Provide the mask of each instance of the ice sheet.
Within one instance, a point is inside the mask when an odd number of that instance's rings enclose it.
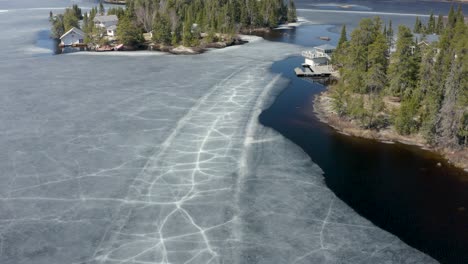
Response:
[[[398,238],[378,228],[358,215],[338,199],[324,184],[322,171],[297,147],[270,129],[261,126],[257,119],[260,112],[289,81],[268,70],[273,62],[291,54],[300,54],[301,47],[258,40],[241,47],[234,47],[195,56],[158,55],[152,56],[124,56],[81,54],[39,57],[15,51],[25,47],[44,23],[42,10],[30,10],[34,15],[29,23],[15,25],[14,45],[4,45],[0,68],[0,263],[10,264],[117,263],[434,263],[432,259],[402,243]],[[8,12],[0,16],[1,25],[10,25],[19,21]]]

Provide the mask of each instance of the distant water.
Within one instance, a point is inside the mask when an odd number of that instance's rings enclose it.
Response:
[[[344,201],[359,213],[380,227],[391,232],[410,245],[430,255],[442,263],[468,263],[468,252],[465,248],[468,244],[468,173],[453,167],[437,154],[412,146],[400,144],[387,144],[340,134],[318,120],[313,113],[313,98],[325,89],[323,85],[297,78],[291,69],[300,65],[304,60],[300,57],[292,57],[274,64],[272,71],[281,73],[290,78],[291,83],[276,99],[272,106],[263,112],[259,119],[261,123],[276,130],[301,147],[308,153],[314,163],[318,164],[324,170],[327,185]],[[335,44],[338,37],[332,25],[305,25],[294,30],[276,31],[264,37],[274,41],[293,43],[308,47],[328,43],[317,38],[320,36],[331,36],[331,44]],[[299,12],[299,15],[311,20],[315,19],[307,12]],[[400,18],[392,16],[391,20],[403,22]],[[383,10],[396,11],[394,7]],[[323,23],[333,23],[330,18]],[[357,21],[361,15],[354,15]],[[406,5],[414,7],[415,3]],[[357,22],[352,21],[351,26]]]

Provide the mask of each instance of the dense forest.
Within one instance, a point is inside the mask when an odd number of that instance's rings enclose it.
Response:
[[[411,29],[400,24],[395,37],[391,22],[387,25],[379,18],[363,19],[348,39],[345,26],[343,28],[337,49],[333,56],[333,62],[339,69],[341,78],[339,82],[331,88],[334,109],[339,115],[359,122],[364,129],[378,129],[393,126],[398,133],[404,135],[416,134],[423,136],[428,143],[437,147],[449,149],[464,149],[468,143],[468,29],[461,7],[456,12],[452,6],[447,18],[439,16],[437,23],[432,14],[426,26],[418,17],[413,30],[423,34],[422,39],[416,40]],[[431,44],[420,42],[425,38],[424,34],[432,34],[439,33],[439,40]]]
[[[152,32],[152,40],[156,43],[171,45],[197,46],[201,41],[212,42],[221,36],[231,36],[239,32],[247,33],[260,28],[274,28],[280,23],[297,21],[294,0],[128,0],[125,8],[112,8],[106,11],[102,3],[88,14],[82,14],[77,6],[67,9],[63,15],[51,16],[53,27],[53,35],[57,38],[72,27],[80,27],[78,21],[83,18],[82,29],[87,35],[86,43],[102,43],[106,40],[92,22],[96,14],[115,14],[120,18],[117,27],[117,40],[121,43],[128,45],[137,45],[143,42],[143,33]]]

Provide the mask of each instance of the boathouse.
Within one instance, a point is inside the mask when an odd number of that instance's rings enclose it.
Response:
[[[84,45],[84,43],[85,33],[81,30],[77,28],[73,27],[70,30],[63,34],[60,38],[61,42],[60,46],[75,46]]]
[[[319,46],[315,47],[311,50],[302,52],[302,56],[305,57],[305,64],[311,66],[320,66],[329,65],[331,60],[331,55],[337,47],[327,44],[326,44]]]

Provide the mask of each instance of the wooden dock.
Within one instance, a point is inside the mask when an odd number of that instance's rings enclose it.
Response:
[[[331,66],[330,65],[318,66],[310,66],[306,65],[308,66],[303,66],[303,69],[302,69],[298,67],[294,69],[295,73],[298,77],[308,77],[317,78],[328,77],[332,75],[333,74],[333,70]]]

